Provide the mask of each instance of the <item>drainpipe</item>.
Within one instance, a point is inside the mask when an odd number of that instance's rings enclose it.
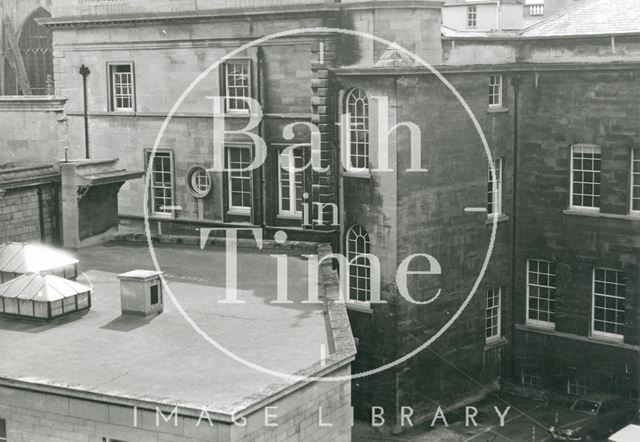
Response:
[[[513,138],[513,162],[512,177],[513,175],[512,194],[511,227],[511,296],[511,308],[513,316],[513,309],[516,304],[516,295],[517,245],[517,231],[516,233],[518,182],[519,146],[520,142],[519,137],[519,95],[521,83],[521,78],[518,76],[514,76],[511,81],[514,97]],[[515,333],[515,321],[512,320],[512,340]]]
[[[90,159],[89,140],[89,129],[88,108],[87,85],[87,77],[91,73],[90,69],[83,64],[79,69],[79,73],[83,78],[83,91],[84,113],[84,119],[85,141],[85,151],[86,159]]]
[[[43,191],[42,186],[38,186],[37,190],[38,206],[39,218],[40,238],[41,242],[45,243],[45,222],[44,218],[43,195]]]
[[[264,90],[263,80],[264,54],[262,47],[258,46],[256,55],[257,59],[257,97],[264,111],[266,108],[266,94]],[[264,230],[267,224],[267,195],[266,168],[269,161],[265,161],[260,170],[261,194],[261,214],[262,212],[260,227]],[[266,139],[266,130],[264,121],[261,121],[259,128],[260,136],[264,139]]]

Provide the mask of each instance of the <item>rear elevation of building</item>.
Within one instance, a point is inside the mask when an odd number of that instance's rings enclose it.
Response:
[[[154,235],[197,235],[200,227],[261,227],[268,238],[281,229],[292,239],[329,242],[352,261],[342,270],[348,294],[350,322],[359,345],[354,372],[381,367],[416,350],[435,335],[439,339],[406,362],[352,383],[356,415],[366,418],[372,404],[389,410],[388,425],[400,428],[400,406],[411,406],[419,416],[428,416],[439,405],[452,408],[507,382],[572,394],[598,390],[638,395],[638,306],[640,246],[638,149],[640,32],[636,22],[640,12],[635,1],[588,0],[522,31],[468,33],[441,28],[441,2],[390,1],[296,2],[282,9],[282,1],[257,1],[240,9],[232,2],[156,2],[150,12],[142,1],[87,2],[55,1],[51,19],[41,20],[53,33],[55,93],[67,98],[68,145],[85,147],[82,65],[91,71],[86,80],[91,158],[118,158],[127,170],[148,169],[148,185],[141,180],[125,183],[120,192],[121,229],[140,230],[146,211]],[[211,96],[226,95],[225,164],[236,169],[250,165],[256,153],[255,140],[234,131],[248,126],[251,114],[243,98],[254,97],[263,107],[263,122],[252,131],[268,145],[264,166],[252,171],[209,172],[213,156]],[[254,39],[278,31],[315,27],[309,32],[272,40],[237,54],[204,77],[177,109],[153,156],[151,152],[166,115],[191,81],[227,53]],[[301,165],[311,159],[310,139],[320,139],[321,169],[299,171],[282,165]],[[375,34],[388,42],[356,38],[318,27],[338,27]],[[410,50],[437,68],[449,85],[391,42]],[[600,17],[618,13],[626,10],[613,30]],[[388,159],[377,150],[384,136],[389,139]],[[397,279],[397,268],[424,272]],[[465,111],[452,88],[469,104]],[[480,132],[486,139],[491,155],[485,151]]]

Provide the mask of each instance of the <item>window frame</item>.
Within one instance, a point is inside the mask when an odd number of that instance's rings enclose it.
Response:
[[[187,176],[187,186],[190,192],[195,198],[202,199],[206,197],[210,194],[213,187],[213,183],[212,178],[210,174],[204,167],[200,166],[194,166],[189,169]],[[207,187],[206,191],[201,189],[199,186],[201,185],[200,181],[196,181],[196,176],[201,176],[203,172],[207,183]]]
[[[636,147],[631,149],[630,158],[631,167],[630,168],[630,214],[635,215],[640,215],[640,147]],[[634,204],[637,200],[638,208],[636,209],[634,208]],[[635,170],[636,164],[637,162],[637,173]]]
[[[477,6],[475,5],[468,5],[466,11],[467,24],[467,28],[477,28]]]
[[[370,257],[360,258],[366,261],[366,265],[358,263],[358,257],[362,255],[366,255],[371,253],[371,244],[370,235],[364,227],[358,224],[354,224],[348,229],[345,237],[347,265],[347,294],[348,302],[365,306],[370,306],[371,294],[371,266]],[[353,276],[358,280],[363,279],[366,285],[362,288],[358,285],[356,291],[363,291],[365,300],[359,299],[358,295],[354,298],[352,295],[352,286],[351,282],[352,276],[352,268],[360,268],[364,269],[365,276],[361,277],[357,272]],[[353,253],[351,245],[353,242],[357,246],[359,238],[363,238],[365,249],[363,253],[357,250]],[[354,240],[351,239],[351,234],[358,229],[358,233]],[[354,262],[352,265],[352,259]]]
[[[538,4],[534,5],[529,5],[529,15],[539,17],[544,16],[544,4]]]
[[[555,329],[556,325],[555,317],[557,312],[556,306],[557,302],[557,285],[541,285],[538,283],[534,284],[530,281],[531,265],[532,261],[538,263],[536,274],[542,274],[539,270],[539,263],[543,263],[548,264],[548,273],[543,273],[550,278],[552,276],[557,279],[557,264],[553,261],[541,259],[527,259],[526,272],[526,324],[528,325],[550,329]],[[554,316],[554,321],[546,321],[538,319],[532,319],[530,316],[530,310],[531,288],[532,285],[536,287],[551,290],[553,291],[553,300],[554,308],[546,311],[547,316]],[[551,274],[552,270],[551,266],[555,266],[555,271]],[[542,311],[539,307],[538,312]]]
[[[538,388],[542,386],[542,376],[536,374],[532,374],[523,368],[521,371],[521,385],[528,387],[534,388]],[[529,382],[525,382],[525,378],[529,378]]]
[[[488,217],[500,216],[503,215],[503,182],[504,160],[502,157],[494,158],[494,168],[496,172],[495,177],[493,175],[490,166],[488,170],[487,209]],[[495,185],[498,188],[494,188]]]
[[[589,389],[586,381],[576,376],[573,377],[569,376],[567,377],[566,394],[574,396],[579,397],[587,394]],[[572,387],[574,390],[576,391],[572,391]]]
[[[570,155],[570,208],[572,209],[597,213],[600,212],[602,177],[602,150],[600,146],[589,144],[576,144],[571,146]],[[578,172],[583,173],[594,173],[594,180],[597,174],[598,181],[593,181],[590,185],[595,186],[597,185],[599,190],[596,195],[595,191],[589,196],[594,199],[597,198],[598,202],[597,206],[587,206],[574,204],[574,198],[577,194],[575,192],[575,187],[577,183],[574,174]],[[593,149],[592,155],[599,155],[600,168],[591,170],[582,169],[576,169],[574,165],[576,149],[588,149],[586,148]],[[588,194],[583,193],[579,193],[583,197]],[[585,181],[580,181],[581,184],[585,184]],[[592,161],[596,161],[595,156]]]
[[[369,97],[363,89],[357,88],[352,88],[346,94],[344,100],[344,105],[346,112],[349,116],[349,130],[344,132],[348,138],[345,144],[347,151],[346,155],[349,166],[348,172],[353,173],[369,173],[369,165],[371,158],[371,138],[370,134],[371,126],[371,119]],[[362,115],[358,115],[351,112],[352,108],[358,109],[358,100],[362,101],[364,110]],[[364,140],[360,140],[357,136],[354,138],[353,134],[362,134]],[[361,144],[364,153],[360,156],[359,148]],[[360,125],[364,125],[364,128],[353,128]],[[365,165],[361,167],[358,165],[361,161]],[[356,97],[356,92],[361,95]],[[355,101],[351,102],[352,97]],[[354,155],[354,146],[356,151]]]
[[[504,79],[502,74],[491,74],[489,77],[489,108],[493,109],[502,108],[503,104],[503,91]],[[492,80],[496,79],[500,80],[497,83]],[[497,102],[495,101],[497,98]]]
[[[620,270],[602,267],[594,267],[592,271],[591,319],[591,327],[590,325],[591,336],[595,338],[623,342],[625,337],[626,307],[625,309],[626,301],[626,276],[625,272]],[[605,298],[605,305],[604,310],[613,310],[606,308],[606,298],[622,299],[623,309],[621,311],[623,315],[623,322],[619,323],[615,322],[616,326],[620,326],[622,329],[622,334],[616,333],[612,333],[595,329],[596,319],[596,296],[600,296]],[[596,293],[596,273],[599,269],[605,272],[605,280],[600,282],[607,283],[606,278],[606,272],[615,272],[617,275],[615,285],[622,285],[624,294],[622,297],[609,295],[605,293]],[[623,285],[618,282],[621,275],[624,283]],[[612,323],[607,321],[605,315],[605,319],[599,322],[607,323]],[[616,309],[615,312],[620,311]]]
[[[502,323],[501,319],[502,313],[502,300],[503,286],[487,289],[486,295],[485,336],[486,343],[494,342],[502,338]],[[497,298],[497,304],[490,305],[489,302],[490,298]],[[496,296],[489,296],[493,293],[498,295]],[[489,323],[490,319],[492,322],[490,327]],[[495,333],[492,332],[495,328]],[[496,323],[493,323],[494,319]],[[490,330],[492,331],[490,335]]]
[[[302,219],[303,215],[303,206],[298,211],[297,204],[299,199],[304,205],[304,195],[306,192],[306,184],[305,171],[292,172],[291,168],[292,164],[295,168],[295,153],[300,152],[303,165],[306,164],[305,150],[303,146],[299,146],[289,152],[293,154],[293,165],[289,157],[289,172],[281,167],[281,160],[282,156],[289,146],[283,149],[279,149],[277,153],[278,183],[277,191],[278,201],[278,216],[283,218]],[[288,200],[289,210],[283,210],[285,199],[283,193],[283,176],[287,174],[288,187],[289,193]],[[302,192],[298,199],[297,191],[298,183],[297,179],[298,174],[301,178],[301,184]]]
[[[225,146],[225,168],[226,198],[227,209],[226,211],[228,215],[251,216],[253,211],[254,201],[254,187],[253,178],[254,180],[253,170],[244,172],[234,172],[230,170],[229,156],[231,149],[244,149],[249,152],[249,160],[248,165],[252,164],[253,150],[253,145],[246,143],[227,143]],[[250,197],[249,206],[233,206],[233,180],[238,179],[247,180],[249,183],[249,193]],[[238,174],[248,173],[248,177],[233,175]],[[244,194],[244,187],[242,191]]]
[[[135,65],[133,61],[124,61],[120,62],[107,62],[108,88],[108,110],[111,112],[118,112],[127,113],[136,112],[136,84]],[[130,66],[131,86],[131,108],[122,108],[116,106],[117,102],[115,90],[115,73],[114,68],[118,66]]]
[[[155,170],[152,164],[151,171],[152,175],[149,181],[150,186],[149,191],[149,197],[150,211],[152,216],[162,218],[175,218],[176,194],[175,172],[174,153],[172,150],[156,150],[155,153],[154,159],[157,159],[159,155],[163,156],[168,155],[170,168],[169,173],[171,180],[170,187],[162,187],[170,189],[171,193],[171,204],[167,207],[171,207],[171,210],[165,211],[157,211],[155,207],[156,189],[154,182],[154,176]],[[145,173],[149,172],[149,163],[151,159],[152,151],[150,150],[145,150]]]
[[[226,113],[241,115],[249,115],[251,111],[249,104],[242,100],[239,102],[246,103],[247,108],[232,108],[231,103],[234,99],[237,105],[237,97],[252,98],[253,96],[253,89],[252,84],[253,80],[252,71],[252,59],[248,58],[234,58],[226,60],[222,65],[222,90],[224,93],[224,108]],[[234,95],[233,97],[228,93],[230,92],[229,87],[241,88],[238,86],[229,86],[229,65],[242,64],[246,65],[247,73],[246,72],[247,80],[246,91],[247,95]]]

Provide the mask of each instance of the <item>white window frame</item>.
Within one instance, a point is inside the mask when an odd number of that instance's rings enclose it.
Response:
[[[556,266],[556,262],[540,259],[527,259],[526,288],[526,324],[541,327],[555,329],[555,317],[557,313],[556,307],[557,301],[557,288],[555,285],[551,285],[551,281],[547,284],[533,283],[530,278],[532,271],[532,263],[534,262],[538,264],[535,273],[539,275],[546,276],[550,279],[552,276],[557,279],[557,273],[552,273],[552,266]],[[530,316],[530,312],[531,288],[534,287],[544,290],[548,290],[553,293],[553,300],[550,296],[548,300],[550,308],[546,311],[547,316],[553,316],[554,320],[550,321],[537,319],[532,319]],[[540,263],[544,263],[547,267],[548,271],[544,273],[540,271],[539,266]],[[541,310],[538,306],[537,312],[546,312]],[[538,301],[545,298],[537,297]],[[551,306],[551,302],[553,302],[553,309]]]
[[[626,300],[626,296],[624,293],[626,289],[626,276],[623,271],[607,268],[594,267],[592,275],[592,293],[591,302],[592,306],[591,319],[591,333],[592,337],[602,338],[610,340],[620,341],[624,341],[624,333],[626,314],[625,308]],[[605,298],[605,308],[599,307],[597,308],[605,310],[621,311],[624,316],[622,323],[607,321],[606,318],[602,321],[598,320],[598,322],[609,323],[613,323],[622,328],[623,333],[612,333],[600,330],[596,330],[596,296]],[[596,275],[597,271],[605,271],[605,280],[597,282],[609,283],[615,286],[622,286],[623,296],[618,296],[617,287],[616,288],[616,295],[609,295],[605,293],[596,293]],[[622,300],[622,310],[612,309],[606,307],[606,303],[609,298],[613,298],[614,302],[618,300]],[[612,282],[606,281],[607,277],[607,272],[611,272],[616,274],[616,282]],[[618,282],[620,277],[624,283]]]
[[[502,337],[501,319],[502,309],[502,287],[488,289],[486,295],[486,313],[485,334],[486,342],[492,342],[498,340]],[[497,298],[497,303],[492,301]]]
[[[234,143],[225,145],[225,163],[227,171],[227,190],[228,214],[235,215],[251,215],[254,200],[253,189],[253,176],[252,171],[236,172],[230,171],[230,152],[234,149],[244,149],[249,152],[249,161],[247,162],[247,166],[251,164],[253,151],[251,145],[247,144]],[[234,192],[233,185],[234,179],[240,179],[244,181],[248,181],[250,199],[249,206],[235,206],[233,203],[233,198]],[[242,193],[246,193],[243,186],[241,192]],[[248,173],[248,177],[244,175]]]
[[[503,74],[494,74],[489,76],[489,107],[493,109],[497,108],[501,108],[503,103]]]
[[[588,387],[586,381],[583,380],[577,377],[573,377],[573,379],[570,375],[567,379],[567,388],[566,390],[567,394],[579,397],[588,394]]]
[[[248,98],[252,98],[252,87],[251,64],[251,60],[243,58],[241,59],[230,59],[223,64],[223,79],[225,98],[225,108],[227,113],[249,114],[250,110],[249,105],[245,100],[238,100],[238,97]],[[236,65],[242,66],[247,71],[240,74],[246,77],[247,85],[236,85],[236,76],[231,76],[230,67]],[[244,91],[241,93],[237,92]]]
[[[152,175],[150,179],[150,193],[149,200],[151,207],[151,212],[153,216],[171,218],[175,215],[175,184],[174,159],[172,151],[156,150],[154,158],[154,163],[151,168]],[[170,204],[168,205],[160,206],[167,208],[164,210],[160,209],[156,209],[156,194],[158,189],[168,190],[170,193]],[[168,172],[164,168],[160,171],[156,173],[155,162],[160,158],[168,158],[169,164],[169,168]],[[170,182],[168,183],[163,179],[162,186],[156,186],[155,174],[160,172],[163,176],[168,173],[170,178]],[[146,165],[146,170],[148,170],[149,162],[152,157],[152,153],[147,150]],[[160,197],[166,200],[166,196]]]
[[[284,149],[278,152],[278,212],[280,217],[288,217],[297,219],[301,219],[303,214],[302,209],[298,210],[298,200],[304,202],[305,182],[304,171],[295,171],[296,166],[295,161],[296,154],[300,154],[302,159],[303,167],[305,160],[303,147],[298,147],[292,150]],[[289,150],[287,170],[282,167],[283,155],[286,150]],[[283,189],[283,181],[285,181],[285,176],[287,182],[288,198],[284,198]],[[285,199],[288,199],[288,203],[289,209],[284,209]],[[298,195],[298,184],[302,187],[300,195]],[[297,181],[299,176],[300,182]]]
[[[346,134],[348,138],[346,141],[347,155],[347,160],[350,167],[349,172],[369,172],[370,150],[370,124],[369,101],[368,95],[361,89],[355,88],[349,91],[345,98],[345,108],[350,119],[349,124],[349,129]],[[359,108],[363,112],[358,112]]]
[[[630,178],[631,176],[630,195],[630,213],[634,215],[640,215],[640,148],[631,148],[631,171]],[[638,202],[637,203],[637,209],[634,208],[634,203]]]
[[[136,107],[136,102],[135,71],[133,62],[108,62],[109,88],[109,110],[113,112],[134,112]],[[129,99],[131,103],[131,107],[122,107],[118,106],[118,98],[124,97]],[[116,68],[120,66],[127,66],[131,69],[129,73],[120,73],[116,72]],[[129,93],[124,94],[124,93],[119,94],[115,91],[118,85],[130,89]],[[122,82],[120,78],[126,75],[129,75],[129,82]]]
[[[544,14],[544,5],[542,4],[539,4],[535,5],[529,5],[529,12],[530,16],[543,16]]]
[[[196,198],[202,199],[209,195],[213,186],[211,177],[209,173],[206,169],[200,166],[196,166],[191,168],[187,174],[187,183],[190,193]]]
[[[577,144],[572,146],[571,145],[570,166],[571,173],[570,178],[570,208],[585,211],[600,212],[601,192],[602,162],[602,152],[599,146],[587,144]],[[576,169],[575,165],[576,155],[579,150],[582,155],[594,155],[593,161],[599,161],[600,167],[596,168],[594,163],[594,169],[586,169],[582,165],[580,169]],[[590,197],[598,200],[598,205],[588,206],[575,204],[575,197],[578,195]],[[582,177],[582,181],[578,181],[574,178],[576,173],[583,173],[581,174],[594,173],[594,182],[584,181],[584,175]],[[586,185],[594,186],[594,190],[592,194],[584,193],[584,186],[581,193],[576,193],[579,185]],[[599,155],[599,159],[595,160],[595,155]],[[598,192],[595,191],[595,186],[598,186]]]
[[[521,385],[532,387],[538,387],[542,386],[542,377],[538,375],[529,374],[524,368],[521,372]]]
[[[348,297],[350,302],[369,306],[371,297],[371,265],[369,256],[356,259],[359,255],[371,254],[371,243],[369,234],[361,225],[354,225],[347,231],[346,240],[346,246],[348,265],[347,274]],[[354,250],[354,246],[357,246],[359,237],[364,241],[364,251]],[[357,287],[354,288],[351,283],[353,269],[356,273],[353,275],[358,282]],[[355,288],[356,297],[354,297],[352,292]],[[360,270],[366,275],[361,277]],[[359,283],[362,279],[363,285],[362,288]]]
[[[494,159],[495,176],[494,176],[490,166],[488,169],[488,189],[487,211],[489,217],[495,216],[499,216],[503,214],[503,178],[504,162],[502,157]]]
[[[477,6],[475,5],[469,5],[466,10],[467,14],[466,13],[467,19],[467,28],[477,28]]]

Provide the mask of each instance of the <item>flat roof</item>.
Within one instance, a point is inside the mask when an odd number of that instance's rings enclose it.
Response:
[[[118,275],[134,269],[154,269],[147,245],[116,244],[80,250],[79,281],[93,288],[92,309],[85,316],[55,324],[41,324],[0,317],[0,379],[109,396],[198,409],[206,407],[213,412],[229,413],[241,404],[261,400],[261,393],[274,390],[274,384],[283,385],[283,379],[250,368],[230,358],[197,334],[181,315],[165,292],[165,312],[157,316],[148,318],[121,315]],[[325,304],[301,304],[307,293],[307,262],[302,256],[290,255],[288,293],[292,304],[273,305],[276,295],[276,259],[268,255],[286,252],[241,250],[238,255],[238,297],[247,304],[218,304],[225,297],[225,249],[209,247],[203,250],[194,247],[158,245],[156,249],[159,262],[170,287],[181,305],[202,330],[230,351],[255,364],[289,374],[299,373],[320,363],[323,354],[329,354],[331,329],[328,325]]]

